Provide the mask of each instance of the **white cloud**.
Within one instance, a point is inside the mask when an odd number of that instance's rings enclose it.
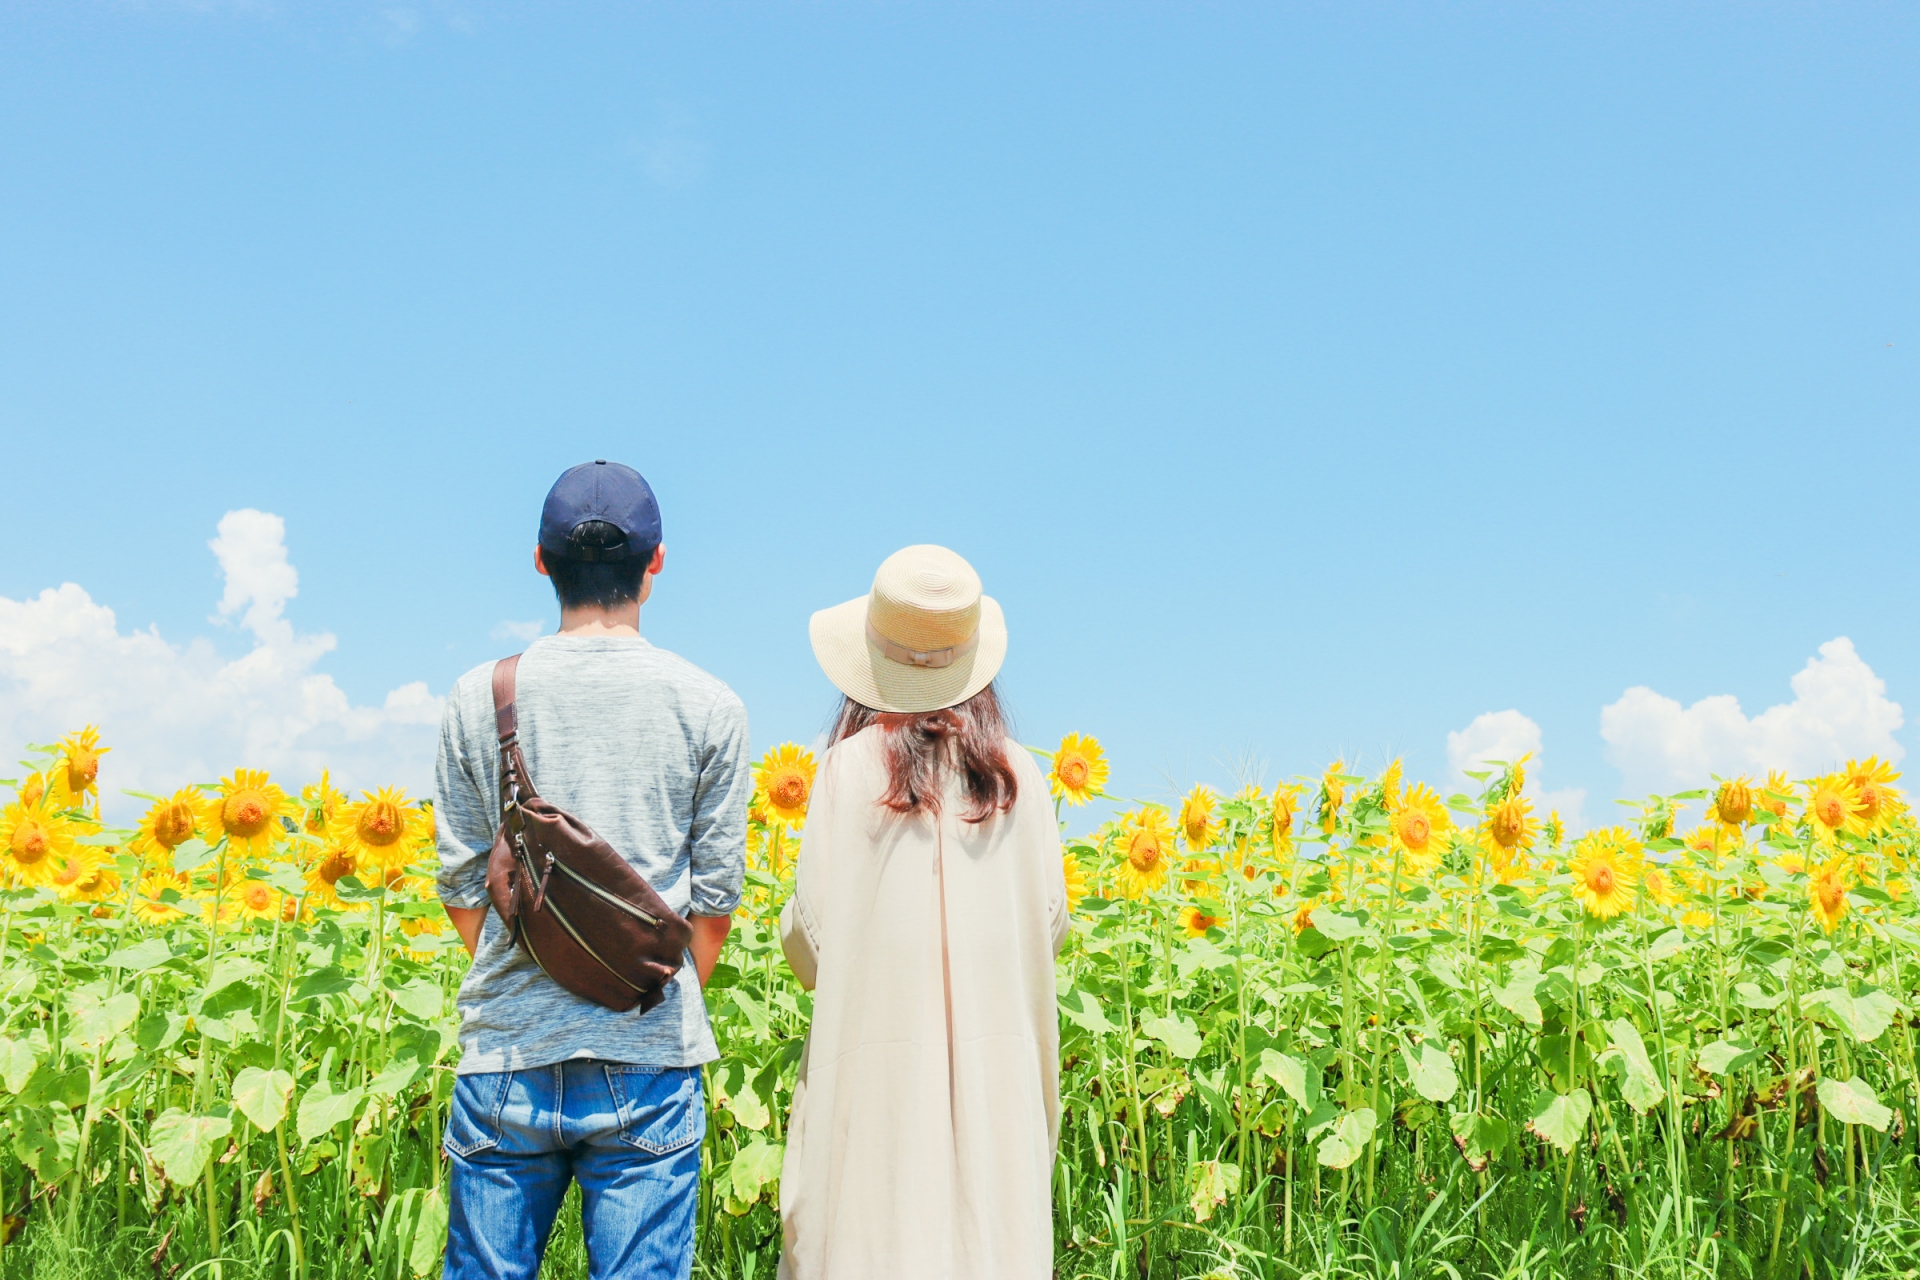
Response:
[[[530,643],[543,632],[546,624],[542,621],[524,621],[504,620],[496,625],[491,632],[491,637],[496,640],[506,641],[511,640],[524,645]]]
[[[1454,785],[1472,794],[1479,788],[1466,774],[1496,768],[1495,761],[1512,763],[1528,757],[1526,766],[1532,788],[1528,793],[1541,813],[1558,812],[1570,830],[1577,833],[1585,827],[1583,811],[1586,794],[1583,788],[1537,789],[1544,772],[1542,734],[1538,724],[1516,709],[1479,714],[1465,729],[1447,734],[1447,752],[1449,768]]]
[[[138,804],[116,796],[120,788],[155,791],[212,780],[240,766],[268,768],[296,787],[328,767],[340,782],[359,789],[391,782],[428,795],[440,701],[418,680],[390,691],[380,706],[355,706],[331,676],[315,670],[318,660],[337,646],[331,634],[301,635],[284,615],[287,602],[297,594],[298,574],[287,558],[281,517],[244,509],[227,513],[210,545],[226,577],[217,617],[234,618],[253,636],[250,651],[229,661],[203,636],[175,646],[153,629],[122,631],[113,612],[72,582],[20,601],[0,597],[0,746],[16,751],[28,742],[48,742],[87,723],[97,723],[114,750],[102,767],[108,817],[124,820]]]
[[[1712,774],[1759,774],[1777,768],[1796,778],[1824,771],[1852,757],[1875,755],[1897,762],[1905,753],[1893,734],[1904,724],[1901,706],[1885,697],[1885,684],[1858,655],[1848,637],[1827,641],[1790,682],[1795,698],[1748,718],[1733,695],[1709,696],[1687,707],[1644,686],[1633,687],[1601,711],[1601,732],[1608,758],[1620,771],[1628,795],[1706,786]]]

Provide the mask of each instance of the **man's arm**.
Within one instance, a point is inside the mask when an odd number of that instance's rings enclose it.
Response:
[[[471,958],[475,955],[481,930],[484,924],[487,907],[464,908],[447,905],[445,909]]]
[[[703,988],[709,980],[725,940],[730,932],[732,916],[707,916],[695,915],[690,917],[693,933],[691,948],[700,982]]]

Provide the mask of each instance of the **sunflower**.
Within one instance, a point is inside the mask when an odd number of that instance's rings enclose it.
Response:
[[[1844,773],[1855,784],[1860,806],[1860,817],[1867,833],[1874,834],[1886,830],[1906,808],[1899,791],[1891,785],[1902,776],[1889,765],[1872,756],[1863,762],[1849,761]]]
[[[1847,896],[1851,883],[1846,856],[1834,857],[1814,870],[1809,877],[1807,889],[1811,914],[1827,934],[1832,934],[1847,910]]]
[[[336,910],[355,911],[365,908],[363,902],[348,902],[339,896],[336,887],[340,880],[357,874],[359,867],[355,851],[338,843],[327,846],[313,862],[306,876],[310,897]]]
[[[1188,850],[1195,853],[1205,852],[1211,845],[1218,829],[1213,819],[1217,799],[1214,793],[1204,785],[1197,785],[1182,801],[1178,823],[1181,835]]]
[[[1080,902],[1087,894],[1088,889],[1086,877],[1075,854],[1070,851],[1065,851],[1062,858],[1063,870],[1069,912],[1076,910]]]
[[[284,792],[270,781],[266,771],[239,769],[220,783],[218,793],[203,802],[199,830],[213,839],[227,839],[230,852],[263,857],[270,855],[274,839],[283,833],[279,820],[290,807]]]
[[[1648,894],[1659,906],[1668,907],[1678,904],[1685,896],[1664,871],[1658,868],[1648,868],[1642,878],[1642,884]]]
[[[1557,810],[1551,810],[1543,828],[1542,835],[1549,848],[1559,848],[1565,836],[1565,825]]]
[[[1381,801],[1384,807],[1391,810],[1399,805],[1403,769],[1401,760],[1396,757],[1382,774],[1380,782]]]
[[[204,797],[198,788],[188,787],[175,792],[171,797],[156,800],[141,820],[132,849],[147,860],[159,864],[170,864],[173,850],[196,834]]]
[[[1302,789],[1299,784],[1276,787],[1271,800],[1270,829],[1270,841],[1276,858],[1284,858],[1293,851],[1293,834],[1299,797]]]
[[[1574,881],[1571,893],[1590,913],[1605,920],[1632,908],[1639,871],[1639,844],[1626,828],[1617,826],[1588,834],[1576,843],[1569,865]]]
[[[1782,772],[1770,771],[1765,785],[1755,800],[1758,809],[1772,814],[1777,821],[1787,818],[1789,799],[1794,793],[1794,787]]]
[[[1680,923],[1685,927],[1700,931],[1705,931],[1712,928],[1714,921],[1712,914],[1698,907],[1685,911],[1680,918]]]
[[[757,788],[764,800],[765,809],[770,818],[790,828],[797,828],[804,823],[817,768],[814,755],[790,742],[769,751],[755,769]]]
[[[1782,853],[1773,860],[1773,864],[1786,874],[1795,874],[1804,873],[1807,869],[1807,863],[1802,853],[1796,850],[1789,850]]]
[[[1707,817],[1710,822],[1718,823],[1737,835],[1752,817],[1755,809],[1755,799],[1749,778],[1741,777],[1722,782],[1709,805]]]
[[[1390,832],[1392,848],[1403,857],[1405,866],[1416,874],[1424,874],[1437,866],[1448,845],[1447,837],[1453,826],[1445,805],[1434,790],[1426,784],[1415,784],[1404,792],[1390,810]]]
[[[144,924],[162,926],[169,925],[183,917],[186,913],[178,906],[162,901],[162,894],[170,888],[183,900],[189,895],[190,885],[187,875],[169,870],[155,868],[144,871],[137,883],[133,907],[134,916]]]
[[[329,827],[329,836],[333,844],[352,850],[357,863],[364,867],[405,868],[421,857],[419,842],[432,818],[417,805],[409,804],[404,789],[384,787],[372,793],[363,792],[361,801],[341,807]]]
[[[1103,789],[1109,777],[1110,768],[1099,742],[1090,735],[1070,733],[1063,737],[1059,749],[1053,755],[1048,777],[1051,794],[1073,806],[1084,805],[1090,798],[1104,794]]]
[[[1342,778],[1344,762],[1336,759],[1325,771],[1316,802],[1317,820],[1323,832],[1331,834],[1345,799],[1345,784]]]
[[[69,795],[78,801],[89,795],[98,798],[97,778],[101,756],[112,749],[99,746],[99,729],[91,725],[64,738],[58,746],[59,758],[55,768]]]
[[[1847,774],[1835,773],[1815,778],[1807,783],[1808,796],[1805,815],[1817,840],[1822,844],[1831,845],[1838,834],[1865,835],[1866,825],[1858,785]]]
[[[1134,900],[1141,900],[1161,888],[1167,880],[1174,836],[1166,811],[1158,806],[1148,806],[1123,818],[1117,841],[1120,859],[1115,868],[1116,881],[1121,895]]]
[[[1218,913],[1218,909],[1210,904],[1204,909],[1199,906],[1190,905],[1181,909],[1178,917],[1180,925],[1190,937],[1202,937],[1210,930],[1221,926],[1225,921],[1225,917]]]
[[[403,937],[412,940],[428,937],[439,938],[445,931],[442,917],[427,915],[407,917],[401,921],[400,930]],[[416,959],[431,959],[438,950],[436,945],[410,941],[406,946],[407,954]]]
[[[1531,803],[1513,787],[1506,797],[1488,809],[1484,820],[1476,832],[1478,843],[1496,869],[1504,868],[1533,847],[1538,835],[1538,823],[1531,815]]]
[[[1316,905],[1311,901],[1303,901],[1298,906],[1291,920],[1291,928],[1296,935],[1304,932],[1312,923],[1311,914]]]
[[[106,852],[102,848],[75,844],[67,849],[53,854],[47,859],[48,871],[44,883],[55,890],[63,900],[78,900],[85,896],[88,890],[96,887],[107,862]]]
[[[55,860],[75,849],[76,825],[62,813],[52,810],[44,797],[33,803],[17,801],[0,810],[0,842],[5,848],[0,857],[10,878],[31,886],[50,884],[55,868]]]
[[[273,919],[280,915],[280,900],[283,896],[280,891],[263,881],[250,879],[240,885],[231,896],[236,910],[240,915],[250,920]]]
[[[302,788],[299,803],[305,813],[301,826],[306,833],[324,839],[337,813],[347,802],[347,796],[331,787],[329,773],[324,769],[320,781]]]

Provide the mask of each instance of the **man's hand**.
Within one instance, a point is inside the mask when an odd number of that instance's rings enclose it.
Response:
[[[446,906],[445,910],[469,954],[470,958],[474,956],[488,907],[466,908]]]
[[[700,983],[704,987],[709,979],[731,927],[732,916],[713,917],[696,915],[689,918],[693,931],[691,947]]]

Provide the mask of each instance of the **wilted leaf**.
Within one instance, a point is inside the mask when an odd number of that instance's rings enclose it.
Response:
[[[729,1170],[729,1182],[733,1195],[751,1203],[770,1185],[777,1186],[784,1156],[784,1144],[768,1142],[764,1137],[756,1136],[754,1140],[736,1154]]]
[[[1591,1113],[1592,1100],[1585,1088],[1576,1088],[1567,1094],[1547,1094],[1537,1101],[1534,1114],[1528,1125],[1529,1130],[1565,1154],[1570,1152],[1579,1140]]]
[[[295,1084],[294,1078],[284,1070],[267,1070],[256,1067],[245,1067],[235,1075],[232,1087],[232,1098],[235,1106],[255,1127],[264,1132],[273,1130],[286,1117],[290,1096]]]
[[[1475,1173],[1484,1170],[1493,1156],[1505,1149],[1510,1137],[1508,1122],[1499,1117],[1463,1112],[1450,1116],[1450,1127],[1463,1157]]]
[[[1652,1062],[1637,1028],[1628,1019],[1618,1018],[1606,1024],[1609,1035],[1615,1047],[1620,1051],[1625,1070],[1621,1094],[1633,1110],[1643,1114],[1665,1098],[1666,1091]]]
[[[1870,987],[1858,994],[1851,993],[1844,987],[1832,987],[1813,992],[1806,999],[1808,1004],[1826,1009],[1840,1026],[1860,1043],[1871,1043],[1881,1036],[1899,1013],[1898,1004],[1885,992]]]
[[[0,1036],[0,1083],[11,1093],[19,1093],[24,1087],[38,1060],[31,1045],[26,1041]]]
[[[213,1151],[215,1143],[230,1136],[232,1123],[230,1117],[191,1114],[176,1108],[167,1110],[153,1123],[148,1142],[149,1153],[169,1181],[177,1185],[190,1185],[199,1177]]]
[[[139,1010],[138,997],[129,991],[106,997],[103,991],[84,986],[73,993],[70,1003],[72,1021],[66,1040],[69,1047],[86,1052],[105,1044],[132,1025]]]
[[[1225,1202],[1227,1197],[1238,1192],[1241,1181],[1241,1170],[1236,1164],[1214,1160],[1196,1162],[1189,1170],[1189,1203],[1196,1222],[1207,1222],[1217,1207]]]
[[[1817,1093],[1820,1104],[1833,1117],[1847,1124],[1861,1124],[1880,1132],[1885,1132],[1892,1118],[1892,1111],[1878,1100],[1876,1093],[1864,1080],[1855,1077],[1844,1081],[1824,1077],[1818,1084]]]
[[[428,1189],[423,1201],[415,1225],[407,1262],[416,1277],[426,1277],[439,1274],[441,1258],[446,1243],[449,1217],[448,1205],[439,1187]]]
[[[79,1128],[71,1112],[63,1106],[55,1104],[16,1111],[14,1122],[14,1150],[21,1163],[31,1168],[42,1183],[55,1183],[69,1172],[78,1147]]]

